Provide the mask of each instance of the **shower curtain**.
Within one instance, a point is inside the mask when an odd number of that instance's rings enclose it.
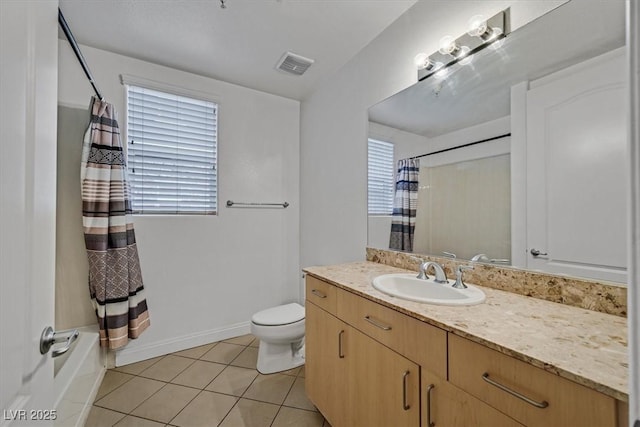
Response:
[[[89,126],[85,134],[82,155],[81,173],[84,235],[89,264],[89,285],[90,295],[98,318],[101,346],[115,349],[126,345],[130,338],[136,338],[150,325],[131,214],[130,194],[126,176],[126,164],[117,121],[117,114],[112,105],[93,97],[90,105],[91,117]]]
[[[413,251],[413,241],[415,225],[418,191],[419,159],[403,159],[398,161],[395,189],[395,193],[393,209],[389,248],[397,250],[409,251]]]

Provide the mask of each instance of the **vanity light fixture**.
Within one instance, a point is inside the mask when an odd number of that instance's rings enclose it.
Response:
[[[424,53],[418,53],[414,58],[414,62],[417,68],[422,70],[423,69],[429,71],[436,71],[444,65],[440,62],[435,62],[431,61],[428,55]]]
[[[462,48],[457,44],[455,39],[452,36],[448,35],[441,38],[439,44],[439,52],[444,55],[450,55],[454,57],[458,57],[462,52]]]
[[[487,21],[483,15],[475,15],[469,19],[468,24],[468,29],[467,34],[473,37],[478,37],[486,42],[498,37],[503,31],[498,27],[494,28],[488,25]]]
[[[482,15],[476,15],[469,19],[466,33],[456,39],[449,35],[440,38],[438,51],[430,55],[420,53],[414,57],[414,62],[418,70],[418,81],[423,80],[433,75],[442,77],[449,73],[447,68],[457,64],[466,65],[471,62],[474,54],[491,45],[497,45],[510,33],[509,9],[506,9],[487,19]]]

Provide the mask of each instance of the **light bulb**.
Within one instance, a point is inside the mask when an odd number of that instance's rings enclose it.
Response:
[[[474,15],[468,20],[467,34],[473,37],[479,37],[487,31],[487,23],[484,15]]]
[[[484,42],[490,41],[502,34],[502,29],[495,27],[490,27],[485,19],[483,15],[475,15],[469,19],[468,23],[467,32],[468,35],[481,38]]]
[[[444,55],[448,55],[447,54],[455,56],[460,49],[460,48],[456,43],[455,39],[451,36],[448,35],[441,38],[439,42],[439,52]]]
[[[418,69],[423,69],[428,67],[430,62],[429,57],[427,54],[423,53],[418,53],[414,58],[414,63]]]

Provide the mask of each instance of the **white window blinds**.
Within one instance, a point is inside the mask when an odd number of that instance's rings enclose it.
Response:
[[[393,211],[393,203],[395,182],[394,179],[394,147],[392,143],[372,139],[368,139],[368,215],[391,215]]]
[[[150,214],[217,214],[217,103],[166,93],[151,89],[127,85],[127,126],[129,178],[131,183],[133,213]]]

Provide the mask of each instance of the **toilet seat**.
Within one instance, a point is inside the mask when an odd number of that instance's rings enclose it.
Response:
[[[265,326],[275,326],[291,324],[305,319],[305,312],[304,307],[296,303],[291,303],[267,309],[254,314],[251,319],[253,324]]]

